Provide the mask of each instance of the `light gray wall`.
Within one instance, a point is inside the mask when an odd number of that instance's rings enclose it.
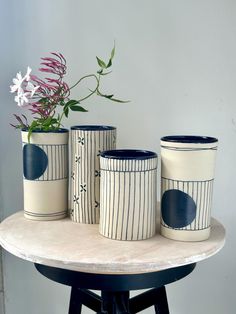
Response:
[[[3,281],[2,264],[2,249],[0,249],[0,314],[4,314],[5,313],[4,310],[4,304],[5,306],[4,297],[4,288]]]
[[[187,278],[169,286],[168,291],[170,307],[173,314],[212,314],[233,313],[235,309],[235,262],[236,230],[235,225],[236,129],[236,2],[232,0],[159,0],[133,1],[93,0],[8,1],[0,0],[0,34],[1,38],[0,59],[0,126],[1,130],[0,181],[0,207],[6,217],[22,208],[22,164],[20,134],[8,126],[13,113],[18,111],[9,90],[11,80],[17,71],[26,69],[27,64],[37,70],[39,58],[51,51],[61,51],[68,59],[68,81],[72,83],[81,75],[96,70],[95,55],[107,56],[115,38],[117,50],[112,77],[104,79],[104,91],[114,91],[117,96],[130,99],[131,103],[124,105],[115,105],[101,99],[96,98],[89,100],[87,106],[89,113],[75,115],[65,122],[65,126],[81,123],[111,124],[118,127],[118,147],[132,147],[148,149],[159,152],[159,137],[169,134],[190,134],[211,135],[219,138],[219,146],[214,193],[213,215],[225,224],[227,231],[227,242],[225,247],[218,255],[200,263],[194,273]],[[4,273],[6,297],[6,314],[64,314],[68,306],[69,289],[51,282],[37,273],[31,263],[19,259],[5,252],[4,257]],[[75,91],[75,96],[79,95],[79,91]]]

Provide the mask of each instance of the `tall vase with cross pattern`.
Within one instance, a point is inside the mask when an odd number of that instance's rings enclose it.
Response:
[[[70,197],[70,218],[75,222],[89,224],[95,224],[99,223],[100,209],[100,153],[105,150],[116,148],[116,128],[112,126],[94,125],[80,125],[71,127],[71,164]]]

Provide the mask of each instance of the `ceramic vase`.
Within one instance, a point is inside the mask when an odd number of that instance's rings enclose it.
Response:
[[[156,212],[157,196],[156,185],[157,157],[156,153],[142,150],[131,150],[112,150],[101,153],[100,164],[101,162],[101,213],[99,231],[105,237],[116,240],[143,240],[152,237],[156,231]]]
[[[214,176],[215,160],[218,142],[216,138],[201,136],[166,136],[161,139],[161,230],[161,234],[166,237],[174,240],[187,241],[200,241],[208,239],[210,234],[211,211]]]
[[[95,224],[99,223],[100,209],[100,162],[99,160],[101,152],[108,149],[112,149],[116,147],[116,128],[112,126],[92,125],[71,126],[71,167],[72,171],[71,176],[71,186],[70,214],[72,221],[80,223],[91,224]]]
[[[67,214],[68,206],[68,137],[69,131],[65,129],[59,129],[58,131],[44,132],[42,131],[32,132],[29,143],[28,138],[28,134],[27,130],[22,130],[23,154],[23,172],[24,176],[23,180],[24,194],[24,214],[26,218],[37,220],[52,220],[64,218]]]

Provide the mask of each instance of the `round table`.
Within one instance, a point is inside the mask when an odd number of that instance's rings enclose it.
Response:
[[[169,313],[165,289],[165,285],[182,278],[189,274],[194,268],[196,263],[214,255],[223,247],[225,240],[225,231],[223,226],[216,220],[212,218],[212,226],[210,239],[200,242],[182,242],[170,240],[161,236],[158,229],[156,235],[148,240],[138,241],[116,241],[105,238],[98,233],[98,225],[92,225],[73,223],[69,218],[52,221],[38,221],[28,220],[24,218],[23,212],[18,212],[3,221],[0,225],[0,245],[9,252],[23,259],[33,262],[40,273],[52,280],[72,287],[70,303],[69,314],[80,314],[82,303],[99,313],[135,313],[146,308],[151,305],[155,306],[156,313],[161,314]],[[152,288],[152,289],[133,298],[129,299],[129,290]],[[87,289],[101,290],[101,297]]]

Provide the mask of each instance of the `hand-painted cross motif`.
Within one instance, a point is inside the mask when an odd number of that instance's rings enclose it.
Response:
[[[99,202],[95,200],[95,208],[99,208],[100,207],[100,203]]]
[[[87,191],[86,188],[86,184],[80,184],[80,192],[86,192]]]
[[[70,215],[73,219],[74,215],[74,209],[72,209],[74,208],[70,209]]]
[[[75,156],[75,162],[78,162],[80,165],[81,157],[79,156]]]
[[[101,174],[100,170],[95,170],[95,177],[100,177],[101,175]]]
[[[72,180],[75,180],[75,173],[73,172],[71,172],[71,176]]]
[[[79,137],[78,139],[78,143],[82,145],[84,145],[84,138],[83,137]]]
[[[74,195],[73,198],[73,202],[76,202],[74,203],[79,204],[79,196]]]
[[[97,156],[99,157],[100,156],[102,151],[100,150],[98,150]]]

